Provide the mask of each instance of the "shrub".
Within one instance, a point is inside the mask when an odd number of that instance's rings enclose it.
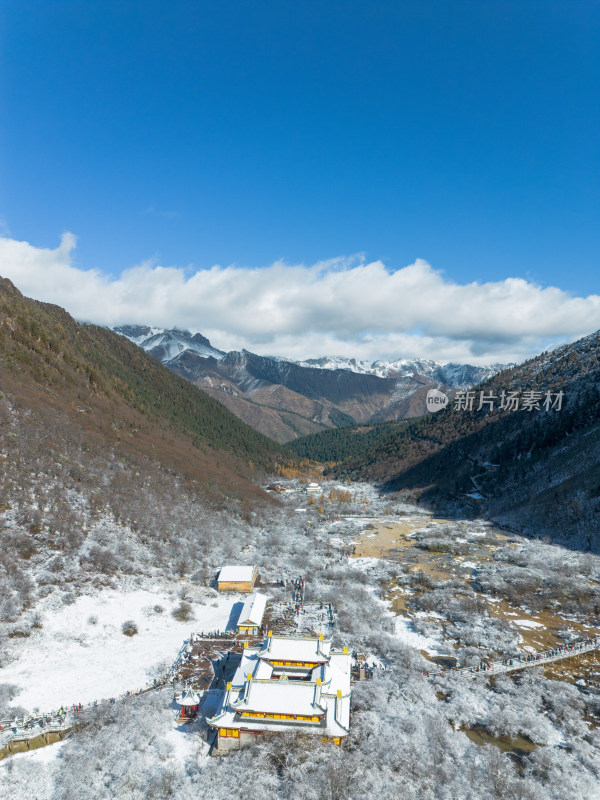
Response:
[[[173,617],[177,620],[182,622],[186,622],[193,619],[194,617],[192,605],[188,602],[183,599],[178,606],[174,608],[171,613]]]
[[[31,619],[31,624],[32,628],[39,629],[43,628],[42,615],[38,612],[34,612]]]
[[[131,620],[126,620],[122,625],[122,633],[127,636],[131,637],[137,634],[138,630],[137,626],[135,622]]]

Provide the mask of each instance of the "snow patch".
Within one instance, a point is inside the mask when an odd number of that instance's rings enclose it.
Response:
[[[524,628],[532,628],[530,629],[539,628],[544,628],[545,626],[541,623],[532,620],[526,619],[518,619],[512,620],[517,626]]]
[[[180,622],[171,617],[170,610],[179,603],[176,595],[170,596],[164,591],[143,591],[104,590],[100,595],[79,597],[70,607],[61,605],[43,612],[43,628],[15,646],[16,659],[0,670],[0,683],[13,683],[22,689],[13,702],[31,711],[37,709],[44,712],[75,703],[87,703],[119,695],[143,687],[163,666],[170,667],[184,641],[193,632],[224,630],[227,626],[233,604],[241,599],[242,595],[216,596],[207,606],[191,601],[195,620]],[[131,637],[122,634],[121,625],[128,620],[134,620],[139,632]],[[164,613],[148,613],[156,604],[164,607]],[[89,618],[97,618],[96,624],[90,624]]]
[[[403,617],[398,616],[395,620],[395,634],[398,639],[409,646],[417,649],[426,651],[430,655],[443,655],[440,651],[440,643],[434,639],[423,635],[416,632],[413,627],[411,621]]]

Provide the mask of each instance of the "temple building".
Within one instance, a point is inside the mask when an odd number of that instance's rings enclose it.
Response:
[[[257,578],[257,566],[226,565],[221,568],[218,578],[218,591],[252,592]]]
[[[254,594],[245,602],[237,622],[237,630],[240,635],[259,635],[266,607],[267,600],[267,596],[258,592]]]
[[[217,731],[216,751],[221,752],[240,748],[266,733],[295,731],[317,736],[340,745],[349,732],[350,704],[350,656],[346,648],[338,652],[331,648],[331,641],[322,637],[305,637],[274,635],[269,631],[262,644],[255,647],[245,645],[240,665],[227,688],[218,711],[207,723]]]

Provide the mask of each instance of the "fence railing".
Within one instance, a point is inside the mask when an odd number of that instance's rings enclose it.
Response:
[[[84,721],[86,713],[95,708],[127,698],[170,687],[173,681],[163,678],[154,680],[134,691],[127,691],[120,695],[90,702],[86,704],[75,704],[68,707],[63,706],[56,710],[44,713],[31,714],[8,719],[0,720],[0,750],[13,741],[31,739],[47,733],[69,730]]]
[[[600,637],[591,637],[583,640],[579,640],[568,645],[563,645],[538,653],[525,654],[508,658],[487,661],[483,661],[479,665],[467,667],[430,670],[425,672],[427,677],[442,676],[442,677],[459,673],[477,675],[491,675],[511,672],[569,658],[576,655],[600,649]]]

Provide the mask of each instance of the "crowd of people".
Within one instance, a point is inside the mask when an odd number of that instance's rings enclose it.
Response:
[[[351,677],[356,680],[368,679],[372,679],[377,671],[386,669],[385,665],[376,663],[370,664],[365,660],[360,660],[356,654],[353,654],[353,662],[351,666]]]
[[[113,704],[119,699],[133,696],[161,688],[169,682],[164,678],[155,678],[153,682],[140,689],[127,691],[118,697],[114,696],[94,700],[87,704],[80,703],[63,706],[56,710],[39,714],[30,713],[29,716],[16,717],[12,720],[0,721],[0,748],[2,744],[2,734],[8,731],[14,735],[30,733],[36,728],[40,728],[40,733],[70,727],[76,723],[80,713],[87,709],[97,707],[104,704]]]

